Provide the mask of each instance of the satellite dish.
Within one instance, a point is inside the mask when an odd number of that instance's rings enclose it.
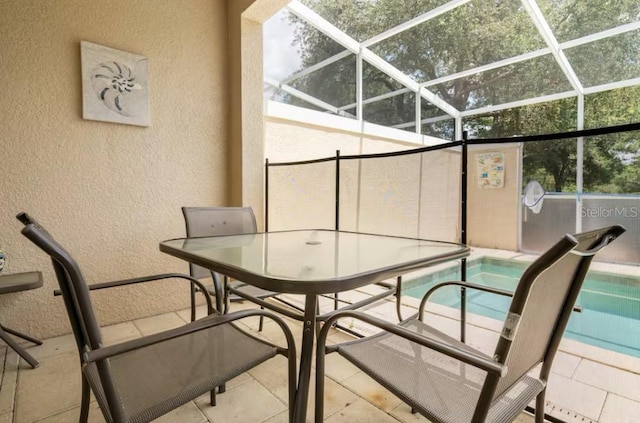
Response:
[[[538,214],[541,210],[543,203],[543,199],[545,194],[545,190],[540,184],[540,183],[534,180],[527,183],[524,190],[524,196],[523,194],[522,204],[529,209],[535,214]]]

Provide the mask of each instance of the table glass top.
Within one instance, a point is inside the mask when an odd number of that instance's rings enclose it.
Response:
[[[240,235],[168,240],[161,243],[161,250],[168,253],[221,272],[227,268],[234,268],[257,277],[304,282],[337,280],[375,274],[392,269],[400,270],[412,266],[423,267],[436,262],[457,258],[468,253],[467,246],[452,243],[377,235],[325,230],[301,230]]]

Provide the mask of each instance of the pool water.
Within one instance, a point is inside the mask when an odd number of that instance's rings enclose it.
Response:
[[[590,271],[585,280],[577,302],[582,308],[582,313],[573,312],[564,336],[594,346],[640,358],[640,277],[626,276]],[[516,261],[490,258],[484,258],[467,263],[467,281],[513,291],[526,267],[526,263]],[[469,289],[466,294],[468,312],[500,320],[504,320],[511,298]],[[439,282],[460,279],[459,267],[424,276],[405,283],[404,294],[420,299],[428,289]],[[460,307],[460,289],[456,287],[443,287],[430,297],[430,301],[457,309]]]

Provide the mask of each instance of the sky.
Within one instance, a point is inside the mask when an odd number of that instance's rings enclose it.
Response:
[[[301,68],[301,60],[297,46],[293,46],[295,26],[290,23],[288,19],[288,12],[285,8],[267,21],[263,26],[263,63],[265,76],[279,81],[289,76]]]

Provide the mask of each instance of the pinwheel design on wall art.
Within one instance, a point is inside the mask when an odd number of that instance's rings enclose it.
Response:
[[[82,77],[83,85],[83,119],[122,123],[143,126],[150,126],[148,96],[149,92],[148,81],[148,61],[146,57],[82,41],[81,46]]]

